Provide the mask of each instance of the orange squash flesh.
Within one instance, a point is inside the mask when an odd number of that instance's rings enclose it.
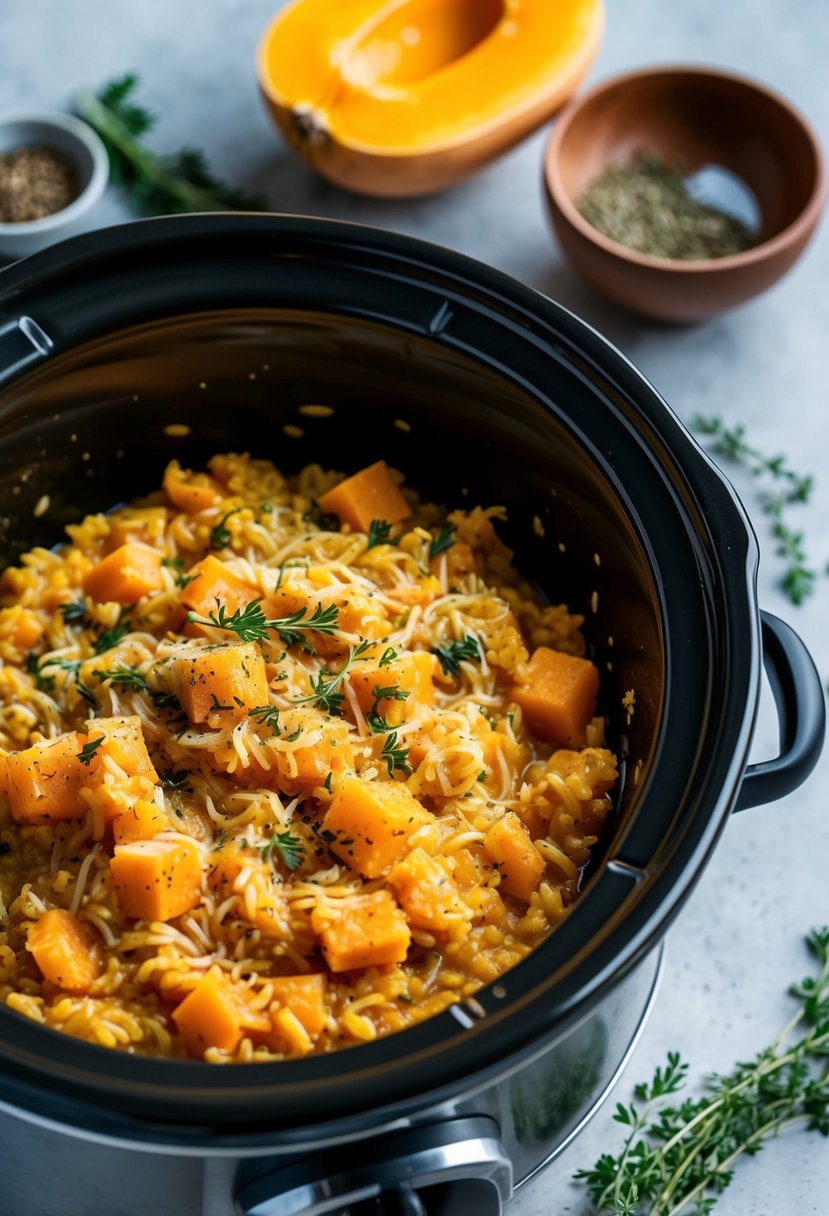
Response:
[[[330,970],[335,973],[373,966],[402,962],[406,957],[411,939],[411,934],[405,915],[387,890],[383,889],[361,898],[335,919],[330,917],[320,908],[315,908],[311,916],[312,929],[319,935],[323,954]]]
[[[89,740],[85,734],[73,732],[54,740],[2,757],[2,782],[13,818],[19,822],[32,824],[49,823],[82,815],[86,809],[86,804],[81,796],[81,790],[89,781],[89,771],[80,758],[82,748]]]
[[[321,511],[336,514],[356,531],[368,532],[372,521],[381,520],[391,523],[396,523],[408,517],[410,509],[397,484],[393,479],[385,462],[378,461],[341,482],[319,498],[318,504]]]
[[[29,931],[26,944],[44,978],[63,990],[77,994],[87,993],[102,973],[103,965],[97,945],[99,940],[95,931],[91,926],[64,909],[52,909],[43,914]]]
[[[83,580],[83,591],[97,602],[117,602],[123,604],[134,604],[146,595],[161,589],[163,582],[161,574],[161,556],[158,551],[138,542],[132,542],[120,546],[88,571]]]
[[[529,728],[540,738],[551,743],[579,747],[583,746],[586,728],[595,711],[599,684],[599,672],[592,662],[544,647],[537,647],[527,666],[527,679],[514,685],[512,695],[521,708]]]
[[[431,822],[433,817],[401,783],[369,781],[347,776],[339,784],[323,821],[323,830],[334,835],[330,847],[334,853],[353,869],[368,878],[378,878],[407,852],[409,837],[421,827]]]
[[[263,35],[257,55],[258,78],[269,110],[288,143],[318,171],[336,183],[364,194],[402,197],[429,193],[452,185],[519,140],[552,115],[582,81],[599,48],[604,22],[602,0],[340,0],[295,0],[279,13]]]
[[[201,896],[202,870],[199,850],[195,842],[179,838],[155,838],[117,845],[110,863],[114,889],[124,916],[136,919],[166,921],[182,915],[198,903]]]

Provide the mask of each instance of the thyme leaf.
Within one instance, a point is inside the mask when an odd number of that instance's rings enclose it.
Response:
[[[469,633],[462,641],[454,641],[443,647],[435,647],[432,652],[438,657],[444,674],[456,677],[460,676],[460,662],[464,660],[478,660],[482,657],[477,639]]]
[[[101,736],[96,739],[88,741],[77,754],[77,758],[86,766],[88,767],[97,750],[105,740],[105,736]]]
[[[288,870],[293,871],[301,865],[304,859],[304,849],[303,844],[299,837],[289,830],[274,833],[266,845],[258,850],[263,859],[272,861],[274,853],[278,854],[279,858]]]
[[[381,754],[381,758],[386,761],[389,776],[393,776],[395,770],[399,770],[407,774],[413,772],[408,762],[409,749],[398,745],[398,735],[396,731],[392,731],[385,740]]]

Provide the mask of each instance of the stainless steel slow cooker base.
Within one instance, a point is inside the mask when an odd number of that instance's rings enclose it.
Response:
[[[497,1216],[513,1192],[563,1151],[601,1106],[628,1060],[652,1009],[662,968],[661,946],[615,987],[602,1005],[563,1037],[547,1043],[529,1069],[521,1067],[490,1086],[419,1113],[416,1118],[344,1141],[320,1139],[319,1129],[308,1128],[304,1150],[275,1143],[248,1150],[206,1144],[201,1150],[173,1151],[160,1133],[158,1141],[129,1141],[37,1116],[0,1101],[0,1152],[16,1166],[5,1174],[0,1201],[3,1216],[104,1216],[145,1216],[152,1212],[185,1216],[320,1216],[324,1213],[418,1212],[418,1207],[384,1209],[383,1193],[393,1194],[403,1183],[411,1188],[413,1206],[424,1191],[428,1216]],[[436,1144],[424,1146],[424,1133],[431,1132]]]

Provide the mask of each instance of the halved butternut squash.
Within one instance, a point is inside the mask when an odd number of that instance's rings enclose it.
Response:
[[[583,80],[598,50],[604,26],[603,0],[382,0],[296,0],[281,10],[262,36],[257,57],[259,82],[270,113],[289,145],[327,178],[358,193],[393,197],[424,195],[453,185],[530,133],[553,114]]]

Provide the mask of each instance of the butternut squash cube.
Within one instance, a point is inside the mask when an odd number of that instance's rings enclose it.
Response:
[[[133,798],[128,809],[120,811],[112,819],[112,832],[116,845],[126,844],[139,840],[148,840],[171,828],[171,821],[155,802],[145,798]]]
[[[509,811],[488,830],[484,838],[483,845],[487,853],[499,867],[501,878],[498,890],[526,902],[537,888],[546,868],[546,863],[534,846],[525,827],[513,812]]]
[[[421,705],[434,705],[435,699],[433,676],[436,661],[434,655],[425,650],[402,654],[382,667],[378,666],[381,654],[374,661],[357,663],[350,669],[349,680],[361,709],[365,715],[374,710],[391,726],[397,726],[410,719]],[[389,692],[389,697],[377,696],[375,690]],[[395,690],[403,696],[395,696]]]
[[[408,839],[419,828],[431,822],[433,817],[403,785],[389,782],[365,781],[358,777],[347,776],[340,782],[323,821],[323,829],[335,836],[330,846],[334,853],[353,869],[368,878],[379,878],[408,851]]]
[[[180,685],[179,699],[191,722],[195,724],[207,723],[211,728],[219,728],[245,717],[250,709],[268,703],[268,686],[263,656],[254,643],[209,646],[172,659],[172,668]]]
[[[592,662],[544,647],[538,647],[528,662],[526,680],[513,686],[511,695],[522,710],[528,726],[539,738],[551,743],[565,744],[578,748],[583,745],[587,724],[595,713],[599,682],[599,672]]]
[[[32,609],[23,608],[19,603],[7,608],[0,609],[0,639],[9,640],[18,650],[25,651],[31,649],[41,638],[45,632],[44,627]]]
[[[223,488],[206,473],[182,469],[178,461],[174,460],[167,465],[162,482],[163,488],[172,505],[180,511],[190,514],[194,514],[218,504],[224,496]]]
[[[11,813],[18,822],[34,824],[48,823],[80,816],[86,811],[86,805],[80,793],[89,780],[89,770],[80,758],[82,748],[88,741],[87,736],[76,731],[52,741],[42,742],[3,758],[4,783]]]
[[[249,994],[245,986],[234,982],[220,968],[213,966],[173,1011],[172,1017],[189,1051],[196,1057],[202,1057],[207,1049],[214,1048],[230,1053],[236,1050],[245,1030],[267,1031],[271,1019],[265,1014],[259,1014],[251,1009]]]
[[[108,757],[129,776],[143,776],[156,785],[159,779],[147,750],[140,718],[136,714],[118,717],[90,719],[87,723],[90,738],[103,736],[104,742],[97,748],[90,766],[90,771],[94,773],[101,765],[104,758]]]
[[[326,977],[321,974],[310,974],[274,978],[269,981],[273,990],[273,1004],[271,1008],[272,1013],[278,1009],[287,1009],[296,1017],[312,1040],[316,1039],[325,1027],[327,1020],[327,1012],[325,1003]]]
[[[439,934],[463,931],[468,925],[471,914],[467,905],[462,901],[454,884],[440,861],[432,857],[421,848],[415,848],[391,869],[387,880],[412,927]]]
[[[210,613],[217,611],[217,602],[226,608],[227,612],[232,613],[259,598],[261,594],[254,585],[247,582],[229,570],[226,564],[211,554],[191,568],[189,573],[192,579],[181,591],[179,597],[182,604],[200,616],[209,617]]]
[[[341,521],[350,525],[353,530],[367,533],[373,520],[383,520],[393,524],[407,518],[411,513],[409,506],[393,478],[385,462],[381,460],[346,479],[320,497],[318,503],[321,512],[337,514]]]
[[[97,602],[117,602],[121,604],[135,604],[145,596],[161,589],[163,582],[161,574],[161,554],[156,550],[135,541],[122,545],[92,567],[83,578],[83,591]]]
[[[411,938],[405,915],[387,890],[383,889],[350,902],[346,910],[332,916],[327,909],[315,908],[311,916],[312,929],[320,937],[323,954],[329,969],[335,973],[405,961]]]
[[[99,949],[99,940],[92,926],[63,909],[53,909],[44,913],[29,931],[26,944],[44,978],[63,990],[77,994],[88,993],[102,972],[103,964]]]
[[[122,912],[128,917],[148,921],[167,921],[182,915],[198,904],[201,898],[202,872],[200,851],[195,842],[179,838],[157,838],[116,845],[110,866],[114,887]]]

